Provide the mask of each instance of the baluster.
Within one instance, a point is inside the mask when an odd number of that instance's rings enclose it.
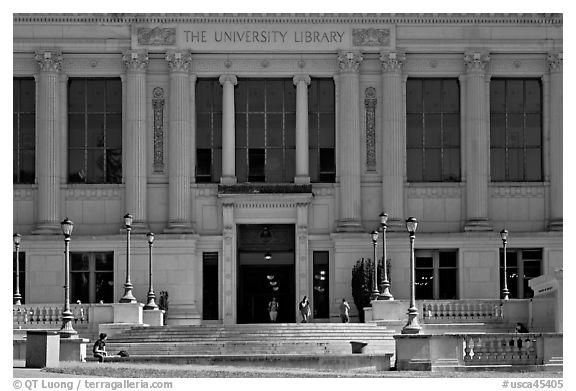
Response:
[[[422,314],[423,318],[429,318],[429,315],[427,311],[427,304],[425,303],[423,303],[423,307]]]
[[[474,337],[473,338],[473,350],[474,356],[473,354],[473,359],[476,363],[482,360],[482,351],[483,347],[480,340],[480,337],[476,336]]]
[[[41,309],[40,307],[36,307],[34,317],[35,323],[40,324],[42,322],[42,318]]]
[[[527,359],[532,363],[536,364],[537,360],[537,340],[535,336],[526,339],[527,347],[526,346]]]
[[[59,319],[59,317],[58,308],[55,306],[51,306],[50,309],[50,323],[58,323]]]
[[[439,310],[438,305],[439,304],[435,303],[433,305],[433,316],[436,318],[440,317],[439,316]]]
[[[48,310],[46,306],[44,306],[40,309],[41,315],[41,321],[44,325],[45,324],[48,322],[48,313],[47,315]]]
[[[452,305],[452,304],[453,303],[449,302],[445,304],[445,314],[448,319],[449,319],[453,316]]]
[[[471,360],[472,359],[470,353],[472,349],[471,348],[472,338],[471,338],[468,336],[464,336],[464,361],[465,363],[469,363]]]
[[[455,318],[462,318],[462,307],[460,303],[456,302],[455,304],[454,302],[454,314]]]
[[[498,336],[497,338],[496,336],[497,342],[497,355],[495,358],[496,363],[498,364],[502,364],[508,360],[510,355],[509,348],[507,341],[507,337],[505,336]]]
[[[479,316],[482,318],[487,318],[488,316],[486,309],[486,307],[485,303],[481,303],[483,302],[479,303]]]

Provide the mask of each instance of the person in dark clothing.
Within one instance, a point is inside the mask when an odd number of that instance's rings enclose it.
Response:
[[[93,353],[94,357],[98,358],[99,362],[104,362],[104,357],[108,356],[107,355],[105,348],[107,338],[107,334],[105,333],[101,333],[99,334],[99,338],[94,344],[93,349]]]
[[[515,331],[518,333],[528,333],[529,331],[526,326],[522,323],[521,322],[517,322],[516,324]]]

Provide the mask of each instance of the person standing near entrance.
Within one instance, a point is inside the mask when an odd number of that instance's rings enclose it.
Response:
[[[340,305],[340,316],[342,323],[348,323],[349,321],[349,313],[350,307],[345,298],[344,299],[343,297],[342,302]]]
[[[279,303],[277,302],[275,297],[273,297],[271,303],[270,301],[268,305],[268,309],[270,316],[270,321],[274,323],[275,322],[276,322],[279,306]]]
[[[302,318],[302,323],[307,323],[311,313],[310,303],[309,302],[307,296],[304,296],[303,300],[299,303],[299,307]]]

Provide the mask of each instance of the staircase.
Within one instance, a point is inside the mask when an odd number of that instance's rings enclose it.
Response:
[[[132,356],[145,356],[149,355],[164,356],[177,355],[181,356],[258,355],[338,355],[351,353],[351,341],[359,341],[368,343],[363,353],[372,354],[394,353],[395,346],[392,331],[374,324],[350,323],[346,324],[334,323],[303,323],[298,324],[257,324],[188,326],[136,327],[108,338],[107,349],[110,353],[125,350]]]

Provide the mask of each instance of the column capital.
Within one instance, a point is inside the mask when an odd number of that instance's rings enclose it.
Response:
[[[298,84],[302,82],[306,84],[307,86],[311,83],[311,79],[309,75],[295,75],[293,78],[293,84],[297,86]]]
[[[171,72],[182,72],[186,73],[190,70],[192,58],[190,51],[167,51],[165,57],[165,58],[168,63]]]
[[[358,52],[350,52],[340,51],[338,54],[338,62],[339,68],[341,73],[355,73],[359,72],[360,66],[364,59],[362,53]]]
[[[563,53],[561,52],[549,52],[547,58],[547,64],[551,73],[556,72],[562,72],[563,70]]]
[[[486,67],[490,60],[490,56],[489,53],[484,53],[476,51],[469,51],[464,54],[464,61],[467,71],[470,72],[477,71],[484,72]]]
[[[404,53],[394,52],[380,52],[380,59],[382,67],[382,70],[384,73],[401,72],[404,66],[405,60],[406,57]]]
[[[143,51],[127,50],[122,55],[122,60],[124,67],[126,71],[141,72],[145,72],[149,63],[149,57],[147,51]]]
[[[57,50],[40,50],[35,52],[35,59],[38,65],[39,70],[45,72],[60,72],[62,69],[62,63],[63,59],[61,51]]]
[[[232,84],[233,86],[237,85],[237,78],[235,75],[229,74],[224,74],[226,75],[221,75],[219,79],[220,84],[223,85],[227,82],[233,83]]]

